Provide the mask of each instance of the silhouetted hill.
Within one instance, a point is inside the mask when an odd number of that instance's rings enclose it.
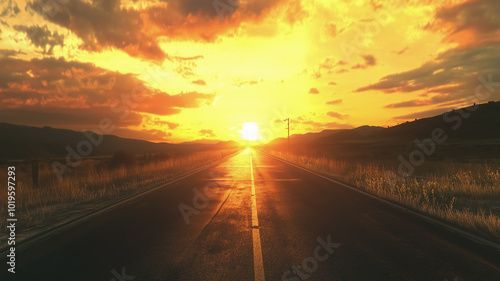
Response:
[[[409,153],[416,148],[416,141],[432,139],[433,132],[438,131],[443,132],[446,137],[445,143],[436,143],[437,148],[432,157],[500,158],[500,102],[491,102],[483,104],[451,111],[440,115],[403,123],[389,128],[364,126],[348,130],[339,130],[328,134],[322,133],[310,133],[291,137],[291,145],[294,150],[312,152],[317,154],[326,153],[341,157],[361,156],[376,157]],[[268,148],[282,149],[286,143],[286,139],[282,138],[271,141],[267,144]]]
[[[70,130],[47,127],[42,128],[9,124],[0,122],[0,145],[1,149],[0,158],[5,160],[37,158],[55,158],[64,157],[68,154],[67,145],[77,152],[77,147],[79,143],[91,144],[91,153],[87,156],[96,156],[111,155],[118,151],[123,150],[133,154],[152,153],[169,152],[174,151],[178,152],[189,151],[200,149],[214,149],[230,147],[235,144],[231,142],[219,142],[215,144],[196,144],[198,143],[187,144],[154,143],[142,140],[122,138],[112,135],[102,135],[102,139],[99,143],[99,136],[92,132],[81,132]],[[81,149],[86,150],[87,146],[80,144]]]
[[[476,109],[470,107],[452,111],[444,114],[398,125],[387,129],[383,135],[379,134],[373,136],[385,136],[395,139],[400,138],[408,140],[412,140],[416,138],[428,138],[432,130],[436,128],[440,128],[444,130],[448,136],[450,141],[466,141],[492,139],[500,138],[500,102],[491,102],[478,105]]]
[[[221,141],[212,145],[211,146],[212,149],[218,149],[233,148],[242,146],[238,143],[239,142],[234,141]]]
[[[329,142],[334,141],[338,142],[342,141],[347,142],[345,141],[352,142],[363,142],[367,139],[371,138],[376,133],[384,131],[384,127],[368,126],[363,126],[348,130],[343,130],[333,135],[318,138],[316,142]]]
[[[219,140],[203,139],[201,139],[197,140],[191,141],[179,143],[180,144],[216,144],[223,141]]]
[[[345,131],[344,129],[340,129],[336,130],[324,130],[318,133],[295,134],[294,134],[290,136],[290,138],[294,143],[306,143],[318,140],[319,139],[334,135],[340,132]],[[287,142],[287,138],[276,138],[268,143],[268,145],[279,145]]]

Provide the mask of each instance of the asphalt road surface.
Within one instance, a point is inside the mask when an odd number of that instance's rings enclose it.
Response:
[[[456,280],[500,280],[500,254],[453,233],[337,184],[250,149],[246,150],[218,165],[160,189],[116,208],[17,254],[16,275],[8,273],[5,264],[0,280],[56,280],[113,281],[191,280],[399,280],[451,281]]]

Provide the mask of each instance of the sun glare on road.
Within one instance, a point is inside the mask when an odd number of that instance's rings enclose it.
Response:
[[[244,140],[250,141],[254,141],[258,140],[259,134],[259,129],[257,124],[253,122],[248,122],[243,124],[242,129],[240,132],[241,133]]]

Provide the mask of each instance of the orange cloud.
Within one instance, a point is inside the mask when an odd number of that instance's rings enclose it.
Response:
[[[344,115],[337,112],[328,112],[327,115],[334,118],[341,119],[345,119],[349,117],[349,115]]]
[[[316,88],[312,88],[309,90],[309,94],[319,94],[320,93],[318,89]]]
[[[117,127],[138,126],[143,122],[143,117],[148,114],[163,115],[171,115],[179,113],[185,108],[194,108],[213,103],[216,94],[206,94],[195,92],[181,93],[177,95],[172,95],[156,90],[147,88],[143,81],[139,80],[135,75],[109,71],[87,63],[82,63],[50,58],[42,59],[25,60],[8,58],[1,58],[0,63],[3,67],[0,71],[0,119],[9,122],[36,125],[46,125],[77,128],[97,126],[102,118],[113,119]],[[161,121],[154,121],[156,126],[165,126],[174,130],[178,124]]]
[[[229,1],[218,0],[214,1],[182,0],[171,0],[167,2],[153,4],[145,8],[122,8],[120,0],[108,1],[95,1],[73,0],[57,6],[56,13],[52,16],[45,17],[47,20],[70,30],[83,41],[81,48],[86,50],[99,52],[108,48],[121,49],[131,56],[150,60],[161,61],[171,58],[159,47],[158,38],[164,36],[181,40],[196,40],[212,42],[221,35],[234,30],[244,22],[253,22],[260,21],[274,8],[285,1],[281,0]],[[289,16],[292,22],[300,20],[301,8],[301,1],[298,0],[288,4],[294,7]],[[44,4],[42,0],[36,0],[28,3],[28,7],[41,15],[45,13],[43,9]]]
[[[366,68],[371,66],[375,66],[377,61],[376,62],[376,58],[372,55],[363,55],[362,57],[364,61],[364,64],[357,64],[350,69],[366,69]]]
[[[178,113],[181,111],[180,108],[196,108],[201,106],[203,101],[207,104],[211,104],[215,98],[215,94],[204,94],[196,92],[183,93],[176,95],[170,95],[162,92],[158,92],[151,95],[147,96],[144,100],[139,103],[135,109],[140,112],[145,112],[160,115],[170,115]]]
[[[208,129],[203,129],[199,131],[199,135],[205,137],[211,137],[211,138],[216,136],[214,132],[212,131],[214,130]]]
[[[334,105],[342,103],[344,101],[341,99],[337,99],[339,100],[335,100],[326,102],[327,105]]]
[[[192,81],[193,84],[201,86],[205,86],[207,85],[205,81],[201,79],[197,80]]]
[[[353,128],[353,126],[349,124],[345,124],[336,122],[329,122],[325,123],[314,121],[309,120],[305,121],[301,121],[299,122],[295,121],[291,123],[298,123],[304,125],[306,125],[306,129],[310,130],[311,131],[319,131],[327,129],[349,129]]]

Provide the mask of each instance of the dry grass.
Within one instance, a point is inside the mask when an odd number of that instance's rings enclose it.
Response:
[[[500,166],[497,162],[481,163],[434,162],[422,173],[414,177],[406,177],[398,176],[397,170],[387,165],[375,163],[362,163],[336,160],[324,157],[289,154],[277,151],[268,151],[269,153],[305,167],[318,171],[328,173],[382,198],[397,202],[491,238],[500,241]]]
[[[101,207],[137,193],[143,192],[155,185],[165,182],[178,175],[203,166],[237,151],[239,149],[222,149],[224,150],[194,152],[181,155],[174,155],[164,159],[156,159],[140,158],[134,165],[127,167],[109,168],[107,163],[110,159],[86,159],[75,169],[70,173],[65,174],[62,181],[59,181],[51,165],[51,161],[39,162],[39,188],[33,189],[31,179],[31,166],[23,163],[16,164],[16,214],[18,221],[18,231],[32,230],[57,223],[73,214]],[[4,188],[5,192],[0,193],[0,228],[2,230],[6,221],[7,209],[7,192]],[[5,165],[0,176],[0,181],[7,183],[7,169]]]

